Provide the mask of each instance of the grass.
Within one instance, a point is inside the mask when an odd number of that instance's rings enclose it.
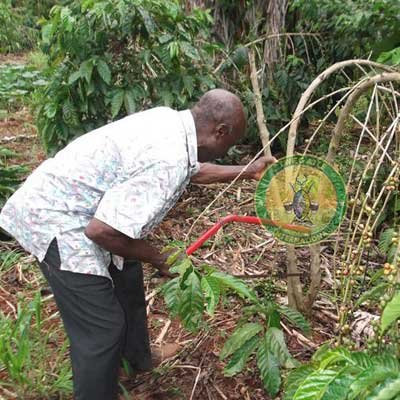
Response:
[[[72,376],[68,353],[68,343],[53,304],[52,295],[42,299],[39,288],[43,281],[40,277],[36,266],[31,264],[31,259],[19,250],[5,250],[0,253],[0,284],[2,288],[0,300],[4,305],[0,312],[0,397],[25,399],[34,398],[47,399],[52,398],[65,399],[69,398],[72,391]],[[24,278],[15,282],[13,280],[19,267]],[[27,282],[18,292],[16,286],[20,286],[23,282]]]
[[[68,358],[66,354],[68,343],[58,324],[52,323],[52,316],[45,318],[42,311],[42,300],[38,292],[32,300],[28,302],[24,299],[20,300],[17,306],[17,315],[15,319],[10,318],[3,313],[0,314],[0,372],[5,372],[5,377],[0,382],[0,388],[10,395],[14,395],[18,398],[27,398],[32,395],[45,399],[57,395],[62,399],[67,397],[72,392],[72,375]]]

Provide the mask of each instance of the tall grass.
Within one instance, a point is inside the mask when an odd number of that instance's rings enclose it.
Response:
[[[5,377],[0,380],[0,394],[2,391],[10,397],[25,399],[32,398],[48,399],[53,398],[63,399],[69,397],[72,391],[72,376],[67,351],[68,342],[65,338],[60,326],[52,322],[53,316],[43,319],[42,300],[38,292],[33,300],[27,303],[22,298],[17,307],[17,315],[15,319],[8,317],[1,311],[0,316],[0,377]]]

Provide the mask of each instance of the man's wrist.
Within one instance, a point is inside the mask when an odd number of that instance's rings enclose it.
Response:
[[[246,179],[250,179],[248,180],[256,179],[256,172],[253,166],[251,164],[246,170],[245,172],[244,170],[243,177]]]
[[[162,253],[157,253],[159,254],[155,254],[151,263],[152,265],[156,266],[160,266],[165,264],[167,260],[167,255]]]

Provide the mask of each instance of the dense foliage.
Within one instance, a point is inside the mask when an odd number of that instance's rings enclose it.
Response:
[[[2,0],[0,3],[0,53],[19,52],[35,47],[40,37],[40,21],[42,17],[47,17],[50,9],[56,3],[65,3],[69,0],[63,0],[59,1],[55,0]]]
[[[134,2],[126,0],[114,0],[94,1],[76,1],[67,7],[56,7],[52,10],[50,21],[43,27],[43,49],[48,54],[53,70],[52,81],[44,92],[38,114],[38,126],[46,149],[50,152],[55,151],[77,136],[109,121],[151,106],[163,105],[186,109],[189,103],[201,93],[215,86],[210,73],[211,67],[207,51],[213,50],[206,42],[211,21],[207,11],[195,10],[192,14],[186,15],[180,1],[142,0]]]
[[[226,300],[229,293],[233,293],[248,302],[242,309],[242,317],[234,331],[225,343],[220,353],[221,360],[230,359],[224,370],[225,376],[233,376],[243,371],[247,364],[255,357],[260,377],[268,394],[275,396],[281,388],[281,368],[294,368],[298,363],[291,355],[287,347],[280,323],[281,319],[308,333],[310,329],[309,324],[300,313],[287,307],[276,303],[271,282],[258,287],[256,292],[241,280],[229,274],[220,272],[207,265],[195,267],[189,257],[183,256],[182,251],[173,247],[168,262],[173,267],[169,270],[179,276],[166,283],[163,287],[164,298],[172,316],[180,318],[184,327],[191,331],[195,331],[206,327],[203,314],[207,313],[212,319],[219,304]],[[165,250],[171,250],[170,246]]]
[[[323,347],[315,353],[310,363],[302,366],[295,370],[289,375],[286,383],[284,400],[314,400],[318,399],[331,400],[394,400],[400,397],[400,364],[399,359],[386,351],[378,355],[364,352],[352,352],[344,348],[330,349],[327,345]]]
[[[259,141],[255,121],[254,100],[249,78],[247,50],[250,43],[257,48],[261,66],[266,41],[262,38],[269,32],[264,7],[260,1],[204,2],[214,9],[215,25],[207,11],[194,8],[188,16],[184,9],[184,2],[176,1],[141,0],[136,2],[125,0],[105,0],[98,2],[88,0],[83,2],[76,1],[64,7],[59,6],[52,10],[49,21],[43,28],[43,49],[49,55],[53,69],[53,81],[42,96],[38,124],[45,145],[50,152],[62,147],[73,138],[110,120],[147,107],[162,104],[178,107],[185,107],[217,81],[239,94],[244,102],[249,118],[248,141],[255,142]],[[399,61],[399,24],[396,0],[355,0],[342,5],[341,1],[312,1],[294,0],[289,3],[285,30],[296,33],[281,36],[279,40],[279,57],[274,68],[268,69],[261,80],[264,109],[269,128],[273,132],[285,122],[289,121],[300,96],[314,77],[333,62],[348,58],[365,57],[380,58],[383,62],[394,63]],[[336,77],[334,81],[328,81],[320,87],[320,93],[328,87],[338,87],[346,82],[345,77]],[[327,107],[322,103],[306,116],[306,122],[320,115]],[[216,77],[211,73],[213,64],[216,64]],[[208,57],[217,48],[217,57]],[[281,145],[285,147],[285,138],[282,134]],[[225,47],[216,45],[222,41]]]
[[[38,32],[33,28],[24,24],[24,17],[20,11],[12,8],[12,4],[11,0],[6,0],[1,2],[0,3],[0,53],[16,52],[26,48],[32,47],[36,41]]]
[[[266,3],[254,0],[243,2],[215,1],[219,19],[216,30],[229,33],[230,40],[224,42],[228,46],[226,60],[221,69],[223,81],[243,98],[250,117],[249,138],[252,142],[259,140],[255,121],[253,92],[249,81],[247,53],[250,44],[258,50],[258,66],[263,72],[260,81],[263,98],[263,106],[268,126],[273,132],[290,120],[301,95],[316,76],[335,62],[353,58],[369,58],[392,64],[400,64],[400,35],[399,6],[397,0],[353,0],[344,2],[340,0],[292,0],[288,2],[285,27],[279,40],[279,58],[273,69],[265,65],[265,43],[273,38],[262,39],[268,36],[268,21],[265,15]],[[321,84],[318,94],[326,94],[328,90],[345,86],[348,82],[345,76],[337,76]],[[319,106],[308,112],[302,122],[305,124],[322,116],[329,104],[322,102]],[[353,70],[348,76],[352,79],[356,79],[360,76],[358,70]],[[283,148],[287,145],[283,134],[279,139]],[[217,38],[224,39],[219,33]],[[302,142],[302,135],[297,138]]]
[[[390,51],[400,46],[400,31],[399,4],[397,0],[354,0],[345,2],[338,0],[293,0],[292,9],[295,19],[294,24],[298,31],[320,32],[325,54],[325,61],[332,60],[338,61],[349,58],[364,58],[371,55],[375,59],[383,52]]]

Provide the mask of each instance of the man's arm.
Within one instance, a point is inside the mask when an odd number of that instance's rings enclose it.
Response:
[[[110,226],[95,218],[93,218],[85,229],[85,235],[99,246],[113,254],[123,257],[126,259],[133,259],[152,264],[156,268],[164,275],[170,276],[166,262],[168,255],[159,253],[159,250],[148,241],[140,239],[133,239],[114,229]]]
[[[201,163],[199,172],[191,178],[191,183],[206,184],[221,182],[229,182],[236,178],[244,168],[244,165],[236,166],[229,166],[217,165],[210,163]],[[259,180],[267,167],[277,161],[274,157],[261,157],[251,164],[243,173],[240,178],[243,179],[254,179]]]

